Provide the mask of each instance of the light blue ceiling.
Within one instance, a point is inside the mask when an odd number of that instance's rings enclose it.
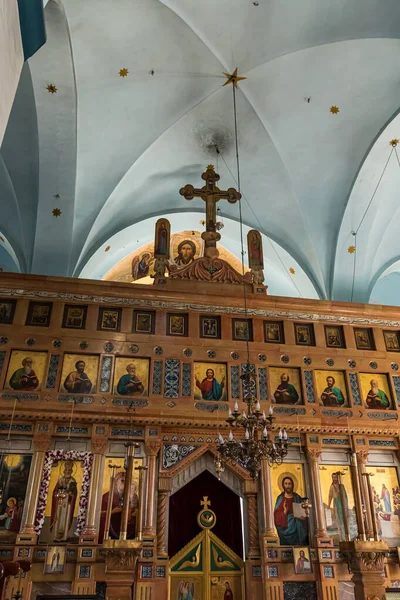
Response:
[[[0,268],[47,274],[101,278],[114,263],[152,239],[156,216],[169,215],[176,231],[186,228],[198,229],[204,205],[201,200],[186,201],[177,193],[184,183],[201,184],[200,174],[208,162],[217,163],[214,142],[219,144],[218,170],[223,188],[237,185],[233,133],[232,88],[223,86],[222,71],[232,71],[236,66],[247,79],[241,82],[237,96],[243,215],[246,226],[259,228],[264,235],[265,272],[270,291],[276,294],[400,304],[400,296],[390,291],[398,286],[400,248],[398,202],[400,167],[389,140],[400,137],[399,103],[400,7],[398,0],[301,0],[260,0],[256,8],[251,0],[204,0],[195,3],[184,0],[49,0],[45,8],[48,42],[25,66],[0,155],[0,201],[2,206]],[[238,206],[221,203],[226,247],[240,257],[237,235]],[[358,227],[356,255],[347,253]],[[379,188],[360,227],[360,221],[380,180]],[[49,94],[46,88],[49,83],[57,86],[57,94]],[[128,77],[120,78],[119,69],[129,68]],[[56,206],[63,212],[57,219],[51,212]],[[331,105],[340,107],[337,115],[330,114]],[[383,179],[379,179],[392,151]]]

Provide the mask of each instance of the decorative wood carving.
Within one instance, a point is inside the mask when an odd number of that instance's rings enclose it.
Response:
[[[106,568],[108,572],[122,572],[127,571],[131,572],[135,569],[137,561],[141,551],[141,549],[115,549],[111,550],[104,550],[100,553],[105,557],[106,561]]]
[[[360,464],[365,465],[368,459],[369,451],[367,450],[357,450],[356,453],[357,458],[357,462]]]
[[[145,445],[145,451],[147,456],[157,456],[161,447],[161,442],[159,441],[153,441],[151,442],[146,442]]]
[[[170,266],[170,278],[175,279],[194,280],[218,283],[241,284],[239,285],[251,284],[253,280],[251,273],[247,273],[243,276],[236,271],[230,264],[218,257],[203,257],[197,259],[188,265],[180,269],[174,268],[174,264]]]
[[[108,446],[108,438],[106,437],[93,437],[91,440],[91,449],[94,454],[104,454]]]
[[[157,554],[160,556],[167,556],[166,534],[167,528],[167,510],[168,506],[169,492],[164,490],[159,490],[158,495],[157,527]]]
[[[36,451],[46,452],[50,449],[52,438],[52,436],[48,434],[40,433],[42,434],[35,435],[33,439],[34,445]]]
[[[257,512],[257,496],[254,494],[248,494],[247,497],[248,519],[249,535],[249,555],[260,555],[259,540],[258,515]]]
[[[307,460],[311,462],[319,462],[320,457],[322,452],[320,448],[307,448],[306,451]]]

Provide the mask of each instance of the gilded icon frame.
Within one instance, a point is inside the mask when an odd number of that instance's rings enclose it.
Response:
[[[97,329],[101,331],[120,332],[121,326],[122,308],[116,307],[100,307],[99,309],[98,322]],[[111,313],[108,316],[113,318],[114,320],[113,324],[109,325],[109,326],[105,324],[105,320],[107,313]]]
[[[167,313],[167,330],[166,332],[168,336],[188,337],[188,313]]]
[[[264,342],[266,343],[281,344],[285,344],[283,321],[263,321],[264,335]],[[267,332],[273,333],[278,332],[278,337],[274,337]]]
[[[221,339],[221,317],[213,315],[212,316],[206,315],[200,315],[200,337],[210,339]]]
[[[325,325],[324,328],[325,335],[326,347],[331,348],[341,348],[345,349],[346,347],[343,329],[343,327],[339,325]]]
[[[53,304],[52,302],[44,302],[30,301],[26,321],[26,326],[49,327],[50,323],[51,316]],[[35,310],[40,308],[47,309],[47,314],[46,312],[41,318],[40,315],[35,315]]]
[[[353,327],[356,346],[357,350],[370,350],[374,351],[376,349],[375,346],[373,333],[372,328]],[[361,341],[361,336],[363,337],[363,341]]]
[[[87,305],[81,305],[65,304],[64,307],[63,317],[62,324],[62,328],[75,329],[85,329],[87,313]],[[75,311],[80,311],[80,324],[74,325],[69,322],[70,312]]]
[[[132,332],[140,334],[148,334],[152,335],[155,331],[155,327],[156,311],[137,310],[133,310],[133,323]],[[144,321],[143,317],[148,318],[148,326],[146,326],[146,321]],[[140,324],[140,318],[143,321]]]
[[[315,346],[315,341],[314,328],[312,323],[295,323],[294,326],[295,335],[295,339],[296,345],[307,346]]]
[[[12,299],[8,300],[2,300],[0,303],[0,324],[6,325],[7,324],[12,324],[13,321],[16,308],[16,300]],[[1,314],[1,308],[6,306],[9,307],[8,316],[2,315]]]
[[[253,323],[251,318],[245,319],[246,318],[241,319],[235,318],[232,321],[232,339],[235,341],[245,341],[253,342]],[[247,330],[248,332],[246,336],[243,329],[241,330],[244,326],[247,326]]]

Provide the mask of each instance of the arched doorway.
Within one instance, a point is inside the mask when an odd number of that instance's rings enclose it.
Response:
[[[169,555],[173,556],[195,537],[201,531],[196,519],[200,509],[200,500],[206,495],[211,503],[211,508],[217,516],[217,522],[212,532],[237,555],[243,559],[243,541],[241,508],[239,495],[218,479],[208,470],[204,470],[172,495],[170,499],[169,515],[168,544]]]

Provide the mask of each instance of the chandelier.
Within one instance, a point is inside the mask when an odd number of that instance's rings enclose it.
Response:
[[[243,400],[247,407],[241,414],[236,401],[233,412],[229,409],[227,422],[231,427],[227,440],[219,432],[217,450],[222,458],[234,464],[239,464],[248,470],[253,480],[257,478],[262,465],[262,461],[266,460],[270,466],[281,464],[288,453],[289,444],[286,431],[280,429],[276,440],[273,430],[275,418],[271,407],[268,416],[261,410],[260,405],[251,390],[256,375],[250,372],[250,364],[248,363],[244,373],[241,377],[244,382],[244,389],[248,390]],[[244,437],[240,439],[234,439],[232,429],[239,429],[244,432]],[[221,459],[217,456],[215,463],[217,475],[220,468],[217,462]]]
[[[257,478],[262,466],[262,461],[267,461],[270,466],[281,464],[288,453],[289,444],[285,430],[280,429],[278,436],[273,433],[275,418],[271,407],[267,417],[261,409],[260,404],[255,395],[256,388],[255,375],[255,370],[250,363],[249,335],[247,331],[246,345],[247,351],[247,361],[241,377],[243,381],[243,400],[247,408],[241,413],[236,401],[233,412],[229,409],[227,421],[231,428],[228,439],[224,439],[220,432],[218,437],[217,454],[215,461],[215,469],[219,479],[224,470],[223,461],[241,465],[249,472],[254,481]],[[232,83],[236,158],[238,190],[240,194],[240,172],[237,121],[236,96],[236,90],[238,81],[245,78],[237,76],[237,68],[232,75],[226,74],[228,80],[225,85]],[[239,199],[239,220],[243,276],[244,274],[244,263],[243,222],[241,204]],[[246,284],[243,285],[244,316],[247,320],[248,313],[247,309]],[[245,435],[239,439],[235,439],[231,429],[238,429]]]

